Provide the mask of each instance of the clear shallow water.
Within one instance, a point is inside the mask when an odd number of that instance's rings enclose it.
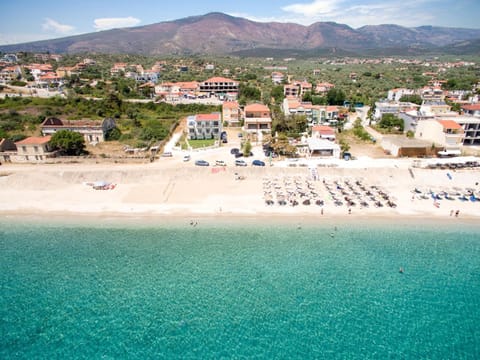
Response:
[[[0,222],[0,358],[97,358],[108,359],[131,358],[242,358],[433,359],[474,359],[480,357],[480,226],[434,226],[400,225],[338,226],[297,226],[293,224],[242,227],[225,224],[218,226],[178,224],[165,227],[139,227],[59,225],[46,226]],[[399,274],[400,265],[406,271]]]

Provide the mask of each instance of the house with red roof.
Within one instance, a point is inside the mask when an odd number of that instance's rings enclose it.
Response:
[[[50,146],[49,141],[51,140],[51,136],[43,136],[41,137],[27,137],[26,139],[16,142],[15,144],[17,148],[17,154],[11,157],[13,163],[14,162],[41,163],[46,161],[49,158],[56,157],[56,151]]]
[[[430,141],[437,146],[439,145],[444,148],[442,155],[460,155],[461,153],[460,147],[463,143],[464,133],[462,126],[455,121],[450,119],[438,120],[437,118],[432,120],[423,120],[418,123],[416,128],[415,137],[422,140]]]
[[[198,114],[187,117],[187,136],[189,140],[204,139],[219,139],[222,129],[221,113],[212,113],[210,114]]]
[[[244,111],[244,130],[251,133],[267,132],[271,132],[272,121],[270,113],[270,109],[266,105],[258,103],[254,103],[245,106]]]
[[[329,126],[325,125],[316,125],[312,126],[312,138],[323,139],[334,141],[336,137],[335,134],[335,129]]]

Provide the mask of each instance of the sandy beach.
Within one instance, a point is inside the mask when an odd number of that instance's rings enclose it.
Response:
[[[375,217],[480,218],[480,202],[461,197],[468,195],[470,190],[479,197],[480,169],[449,170],[410,168],[411,161],[391,159],[388,166],[383,166],[379,160],[344,162],[344,166],[291,167],[278,165],[262,167],[198,167],[193,164],[170,160],[146,164],[70,164],[22,165],[4,164],[0,169],[0,213],[4,215],[75,216],[114,216],[125,217],[152,216],[193,217],[197,216],[232,217],[287,217],[291,218],[318,217],[331,217],[348,219],[354,217]],[[100,181],[114,185],[113,189],[95,190],[92,185]]]

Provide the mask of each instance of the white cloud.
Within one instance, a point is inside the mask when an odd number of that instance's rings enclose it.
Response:
[[[73,26],[64,24],[60,24],[60,23],[52,19],[48,18],[46,18],[44,23],[42,25],[43,30],[48,31],[52,31],[56,33],[63,34],[68,34],[72,32],[75,28]]]
[[[435,16],[431,13],[431,8],[427,6],[438,0],[367,0],[352,2],[344,0],[314,0],[309,3],[296,3],[280,8],[286,13],[277,21],[286,22],[293,22],[308,25],[320,21],[331,21],[348,25],[355,28],[367,25],[392,24],[396,24],[404,26],[412,26],[427,25],[435,20]]]
[[[298,3],[289,5],[282,7],[283,11],[290,12],[308,17],[313,17],[318,16],[324,14],[330,14],[338,10],[342,0],[315,0],[311,3],[303,4]]]
[[[123,18],[99,18],[94,20],[94,28],[98,31],[110,29],[115,28],[130,27],[139,24],[141,20],[130,16]]]

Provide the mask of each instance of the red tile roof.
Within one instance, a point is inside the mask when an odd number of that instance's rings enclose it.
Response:
[[[15,143],[17,145],[41,145],[49,142],[51,138],[51,136],[45,136],[43,137],[29,137],[25,139]]]
[[[208,83],[212,82],[215,83],[219,82],[226,83],[237,83],[234,80],[222,77],[213,77],[211,78],[206,80],[203,82]]]
[[[268,107],[266,105],[262,104],[254,103],[255,104],[250,104],[245,106],[245,112],[249,111],[250,112],[268,112],[270,111]]]
[[[197,114],[196,117],[196,121],[219,121],[220,119],[220,114],[218,113],[214,113],[210,114]]]
[[[312,131],[317,131],[323,134],[327,135],[332,134],[332,135],[335,134],[335,130],[332,127],[324,125],[316,125],[312,127]]]
[[[472,104],[464,105],[463,104],[462,109],[470,111],[479,111],[480,109],[480,103],[478,104]]]
[[[437,120],[443,127],[445,129],[460,129],[462,128],[458,123],[453,120]]]
[[[227,108],[234,109],[239,107],[239,105],[237,101],[227,101],[223,102],[223,108]]]

